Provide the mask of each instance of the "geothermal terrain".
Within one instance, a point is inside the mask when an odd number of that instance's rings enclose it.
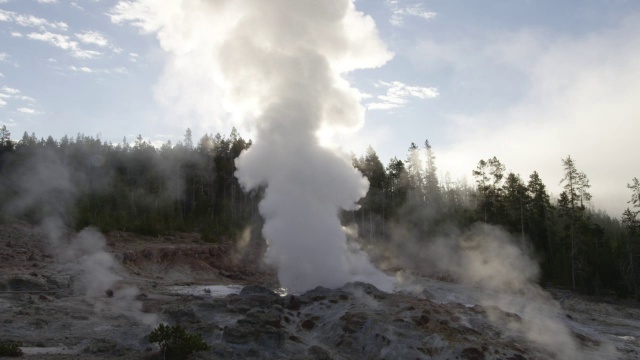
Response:
[[[529,292],[506,294],[462,284],[446,274],[431,275],[402,270],[397,272],[397,292],[385,293],[369,284],[354,282],[337,289],[318,288],[301,294],[278,293],[278,282],[274,271],[262,265],[260,248],[245,244],[242,248],[231,242],[203,243],[196,234],[177,234],[172,237],[144,237],[121,232],[109,233],[99,253],[82,266],[71,266],[81,262],[63,257],[48,245],[40,229],[21,222],[0,225],[0,340],[18,340],[23,342],[24,357],[32,359],[161,359],[157,346],[148,342],[147,336],[158,323],[181,324],[190,332],[200,334],[212,349],[192,356],[199,359],[569,359],[640,359],[640,308],[637,302],[610,297],[588,298],[560,289],[540,289],[536,297]],[[106,260],[108,272],[98,271],[92,265]],[[91,285],[109,284],[107,291],[93,291]]]

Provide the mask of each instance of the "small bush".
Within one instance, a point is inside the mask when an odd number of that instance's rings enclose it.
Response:
[[[209,349],[209,347],[202,339],[201,335],[197,334],[190,334],[180,325],[169,326],[164,324],[161,324],[149,334],[149,341],[152,343],[158,343],[165,360],[170,360],[174,359],[179,360],[187,359],[193,352],[205,351]]]
[[[0,340],[0,356],[14,357],[18,357],[24,355],[20,347],[23,345],[21,341],[4,341]]]

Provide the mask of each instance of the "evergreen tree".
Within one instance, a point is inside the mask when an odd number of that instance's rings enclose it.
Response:
[[[405,163],[405,168],[407,173],[409,186],[408,195],[409,201],[413,203],[420,203],[423,199],[423,192],[424,178],[422,162],[420,156],[420,151],[418,147],[415,143],[412,142],[408,150],[407,159]]]
[[[494,156],[486,161],[480,160],[475,170],[471,171],[476,180],[478,201],[484,222],[495,223],[499,223],[498,215],[499,211],[498,207],[500,203],[502,194],[502,189],[501,184],[506,167]]]
[[[640,213],[640,182],[637,178],[633,178],[631,183],[626,185],[632,192],[631,199],[627,202],[632,205],[632,209],[628,208],[622,213],[622,225],[624,230],[625,242],[625,255],[621,264],[621,268],[626,286],[635,296],[640,296],[640,219],[637,218]]]
[[[513,232],[520,232],[523,249],[525,245],[525,212],[528,216],[528,208],[531,201],[526,187],[521,177],[512,172],[509,173],[503,186],[503,198],[502,207],[504,222],[507,228]]]
[[[586,208],[585,203],[591,200],[591,196],[588,192],[589,182],[585,174],[577,170],[574,160],[569,156],[561,161],[565,172],[560,184],[564,184],[564,193],[566,198],[564,203],[570,219],[570,238],[571,250],[570,254],[571,266],[571,279],[572,287],[576,289],[576,275],[580,261],[580,231],[588,221],[586,217]]]
[[[424,188],[425,198],[427,205],[437,211],[441,208],[442,195],[437,176],[437,168],[435,162],[435,156],[431,146],[428,140],[425,140],[425,151],[426,161],[424,175]]]
[[[535,170],[530,176],[527,186],[528,196],[530,200],[528,218],[528,227],[529,235],[536,249],[542,252],[543,257],[550,259],[547,263],[552,262],[551,259],[557,251],[553,250],[551,235],[551,223],[553,216],[553,209],[545,185],[538,174]]]

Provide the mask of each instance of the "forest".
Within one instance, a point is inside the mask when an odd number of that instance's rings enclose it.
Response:
[[[398,225],[422,241],[481,222],[498,226],[508,231],[524,250],[536,258],[541,267],[540,284],[565,287],[586,293],[640,297],[640,181],[636,178],[629,180],[629,208],[613,217],[592,207],[588,175],[579,170],[576,160],[568,156],[559,163],[565,173],[560,181],[564,189],[556,199],[551,197],[536,171],[524,179],[512,172],[497,158],[480,159],[475,169],[468,169],[474,183],[437,178],[436,154],[427,140],[422,146],[411,143],[404,160],[394,157],[385,166],[371,146],[365,154],[352,156],[353,165],[370,181],[369,191],[357,211],[345,211],[340,215],[344,226],[357,225],[360,242],[380,245],[388,242],[394,227]],[[245,193],[234,176],[236,158],[252,144],[233,129],[228,136],[205,134],[196,144],[188,128],[182,140],[174,144],[168,142],[157,148],[139,136],[130,144],[125,137],[118,145],[79,133],[76,137],[38,138],[25,132],[19,141],[12,140],[10,131],[3,125],[0,129],[0,221],[5,222],[17,219],[33,223],[41,222],[47,210],[41,206],[19,207],[29,167],[40,161],[57,162],[66,169],[74,188],[59,201],[70,227],[77,229],[93,226],[104,232],[119,230],[148,235],[165,235],[180,231],[199,232],[205,241],[233,240],[252,224],[252,237],[261,241],[260,228],[263,224],[257,208],[264,190]]]

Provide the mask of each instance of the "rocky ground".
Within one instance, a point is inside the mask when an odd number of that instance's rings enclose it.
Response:
[[[118,279],[108,291],[97,294],[84,291],[76,285],[89,275],[63,262],[38,229],[18,222],[0,226],[0,340],[20,340],[26,357],[32,359],[159,359],[158,348],[148,342],[147,335],[158,323],[181,324],[190,332],[201,334],[212,349],[192,357],[202,359],[491,359],[607,358],[640,359],[640,310],[635,303],[612,298],[594,300],[556,289],[536,300],[527,295],[518,300],[517,294],[504,301],[504,294],[491,294],[452,282],[414,275],[404,277],[395,293],[385,293],[366,283],[350,283],[339,289],[317,288],[301,295],[278,294],[274,272],[260,265],[259,251],[229,243],[209,244],[201,242],[196,234],[183,234],[162,238],[142,237],[120,232],[107,234],[106,250],[116,261],[111,270]]]

